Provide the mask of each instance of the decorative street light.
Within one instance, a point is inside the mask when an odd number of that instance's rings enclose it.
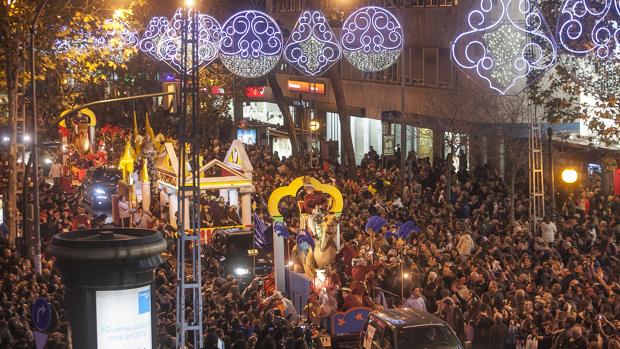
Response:
[[[318,120],[313,119],[313,120],[310,121],[308,125],[309,125],[309,129],[313,132],[315,132],[319,130],[320,128],[320,124]]]
[[[562,171],[561,176],[563,181],[568,184],[572,184],[576,182],[578,178],[578,174],[576,170],[571,168],[567,168]]]
[[[32,97],[31,101],[32,107],[31,113],[32,125],[32,154],[31,152],[33,174],[32,172],[33,194],[33,226],[35,242],[34,261],[35,272],[40,275],[42,271],[41,260],[41,245],[40,228],[39,205],[38,159],[37,111],[36,106],[37,102],[36,87],[35,42],[36,25],[43,9],[50,0],[43,0],[36,8],[35,13],[30,30],[30,47],[31,69],[31,85]],[[23,139],[26,140],[26,135]]]

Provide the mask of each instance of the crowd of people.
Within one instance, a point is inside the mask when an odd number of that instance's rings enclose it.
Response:
[[[205,347],[215,349],[222,340],[226,349],[305,348],[309,345],[308,336],[300,327],[291,326],[300,315],[307,316],[321,327],[321,316],[358,306],[379,309],[389,307],[409,307],[435,314],[446,322],[466,345],[472,348],[620,348],[620,286],[618,279],[620,264],[616,243],[620,228],[620,198],[605,195],[596,179],[588,182],[562,200],[555,213],[534,227],[528,219],[528,196],[524,182],[514,194],[498,173],[485,166],[456,171],[447,177],[446,162],[441,159],[416,158],[414,153],[408,154],[406,180],[400,185],[398,167],[383,168],[381,159],[373,153],[367,156],[353,177],[346,176],[336,160],[315,166],[301,156],[282,159],[262,146],[248,146],[247,151],[254,168],[255,192],[252,205],[259,216],[268,222],[267,202],[271,191],[304,174],[337,186],[342,192],[345,202],[340,224],[342,247],[333,266],[328,269],[328,298],[313,298],[304,315],[290,313],[286,297],[274,291],[269,278],[257,279],[246,285],[222,269],[217,258],[205,257],[203,269]],[[67,348],[67,330],[63,312],[63,285],[50,259],[46,257],[42,275],[36,275],[30,262],[4,246],[0,255],[0,348],[32,348],[33,342],[29,306],[38,297],[47,297],[56,309],[57,319],[48,348]],[[92,225],[91,219],[82,206],[79,196],[44,183],[41,196],[41,229],[45,244],[55,234]],[[173,348],[175,341],[175,272],[168,262],[157,269],[154,295],[156,302],[159,348]],[[279,203],[293,244],[300,228],[296,198],[288,198]],[[224,158],[228,145],[210,139],[202,148],[205,160]],[[402,240],[395,233],[400,225],[409,221],[415,222],[416,230]],[[164,220],[155,218],[151,224],[173,242],[173,236]],[[386,221],[378,232],[365,229],[366,223],[374,215]],[[206,199],[210,206],[220,206],[219,200]],[[216,223],[205,214],[206,223]]]

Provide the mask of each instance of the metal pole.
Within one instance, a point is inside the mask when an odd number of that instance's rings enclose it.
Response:
[[[81,110],[92,106],[111,103],[116,102],[120,102],[132,100],[170,95],[174,95],[178,92],[172,92],[167,92],[153,93],[141,95],[124,97],[109,99],[100,100],[81,105],[69,110],[65,112],[61,116],[58,120],[59,122],[66,119],[73,114]]]
[[[400,168],[401,188],[404,188],[406,176],[405,177],[406,167],[406,158],[407,150],[406,152],[407,136],[407,126],[404,120],[405,118],[405,101],[404,78],[405,56],[404,52],[401,55],[401,74],[400,78],[401,82],[401,111],[400,115],[401,121],[400,126],[401,132],[400,143],[401,147],[400,156]]]
[[[401,279],[401,306],[405,305],[404,304],[404,273],[403,256],[401,251],[400,269]]]
[[[549,211],[550,216],[554,216],[556,208],[555,195],[555,184],[553,158],[553,131],[552,127],[547,128],[548,142],[548,159],[550,175],[550,185],[551,199],[550,203],[551,207]]]
[[[39,193],[38,170],[38,140],[36,98],[36,87],[35,44],[34,40],[35,38],[36,24],[43,8],[47,4],[49,0],[44,0],[37,6],[34,18],[32,22],[30,33],[31,78],[32,99],[31,106],[32,138],[33,144],[31,157],[33,166],[32,165],[33,173],[32,177],[33,185],[33,229],[35,240],[35,246],[34,261],[35,272],[40,275],[42,271],[41,258],[41,239],[40,230],[39,207]]]

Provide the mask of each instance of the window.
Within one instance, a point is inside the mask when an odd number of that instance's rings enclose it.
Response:
[[[426,0],[426,6],[433,7],[435,7],[439,5],[439,0]]]
[[[439,6],[446,7],[453,6],[455,5],[455,1],[453,0],[439,0]]]
[[[401,74],[401,69],[403,57],[402,56],[397,59],[397,61],[385,70],[385,75],[386,81],[394,83],[395,82],[400,82]],[[404,55],[405,51],[403,50],[404,51],[400,55]]]
[[[433,348],[460,349],[462,348],[455,336],[448,328],[447,326],[429,326],[425,327],[406,328],[398,331],[398,335],[399,347],[412,349]]]
[[[412,70],[411,76],[413,85],[423,85],[424,81],[424,50],[421,48],[412,48],[411,51],[410,66]]]
[[[438,84],[437,68],[438,52],[437,48],[423,48],[424,56],[424,63],[423,67],[424,71],[424,85],[431,86],[437,86]]]
[[[447,48],[438,48],[438,81],[440,87],[452,87],[452,63],[450,57],[450,50]]]

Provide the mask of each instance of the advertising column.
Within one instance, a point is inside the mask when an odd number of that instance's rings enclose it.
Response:
[[[155,317],[152,311],[152,284],[154,280],[154,270],[163,260],[160,253],[166,249],[166,242],[159,232],[153,230],[116,228],[106,229],[80,230],[57,235],[51,241],[48,252],[56,258],[55,267],[59,269],[65,286],[66,316],[71,328],[73,348],[120,349],[150,349],[157,348],[153,327]]]

